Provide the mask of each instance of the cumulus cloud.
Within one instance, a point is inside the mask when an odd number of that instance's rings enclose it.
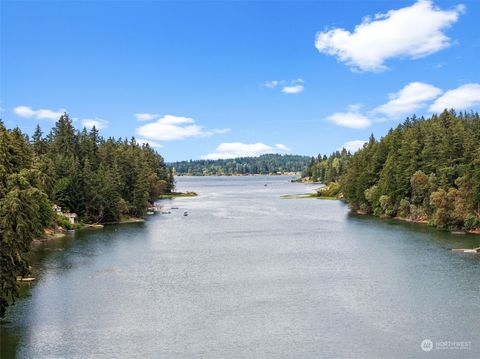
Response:
[[[304,90],[304,86],[302,85],[294,85],[290,86],[285,86],[282,88],[282,92],[288,94],[296,94],[301,92]]]
[[[161,148],[164,146],[157,142],[149,140],[143,139],[138,139],[136,140],[140,145],[144,145],[147,144],[151,147],[156,148]]]
[[[376,14],[373,18],[367,17],[351,32],[342,28],[335,28],[316,33],[315,46],[322,53],[337,57],[339,61],[346,63],[351,69],[363,71],[373,71],[378,72],[387,69],[385,61],[392,58],[409,58],[414,59],[427,56],[450,46],[452,40],[445,35],[444,31],[457,21],[460,15],[464,10],[464,6],[460,5],[448,10],[442,10],[434,6],[431,0],[419,0],[415,4],[396,10],[391,10],[384,14]]]
[[[13,109],[13,112],[18,116],[26,118],[44,119],[53,120],[58,120],[61,115],[67,110],[62,109],[55,111],[48,109],[41,109],[35,110],[28,106],[18,106]]]
[[[346,112],[337,112],[327,117],[327,120],[337,125],[350,128],[359,129],[368,127],[373,123],[370,119],[353,108]]]
[[[288,80],[279,80],[265,81],[264,86],[268,88],[273,89],[277,87],[281,87],[281,92],[287,94],[296,94],[302,92],[304,89],[304,80],[300,78],[292,80],[286,81]]]
[[[136,129],[136,133],[142,137],[150,140],[163,141],[181,140],[193,137],[206,137],[215,134],[227,133],[230,129],[218,129],[206,130],[201,126],[196,124],[193,118],[184,117],[169,115],[165,115],[156,121],[139,127]]]
[[[275,144],[275,147],[280,150],[282,151],[289,152],[292,150],[283,144]]]
[[[148,121],[153,120],[160,117],[161,116],[157,114],[143,113],[137,113],[133,116],[139,121]]]
[[[464,111],[480,105],[480,83],[469,83],[443,93],[441,89],[429,84],[418,82],[412,82],[395,93],[389,94],[390,100],[386,103],[376,107],[369,111],[361,111],[361,105],[350,105],[347,111],[343,112],[337,112],[327,117],[327,120],[338,125],[350,128],[355,128],[359,129],[368,127],[374,123],[382,122],[412,114],[430,104],[428,108],[428,112],[441,112],[445,109],[454,109],[458,111]]]
[[[367,141],[361,140],[353,140],[345,143],[342,146],[339,150],[340,150],[343,148],[352,153],[353,153],[357,151],[362,148],[365,143],[367,143]]]
[[[202,159],[214,160],[217,159],[228,159],[242,157],[254,157],[269,153],[283,153],[291,151],[288,147],[283,144],[277,144],[273,146],[267,145],[263,143],[246,144],[239,142],[235,142],[233,143],[222,143],[216,148],[216,152],[201,156]]]
[[[442,92],[442,90],[432,85],[419,82],[412,82],[404,87],[399,91],[395,93],[389,94],[390,100],[386,103],[375,108],[372,112],[382,114],[388,117],[397,117],[411,114],[415,111],[427,105],[427,102],[437,98]]]
[[[86,119],[82,119],[81,122],[82,126],[87,128],[90,129],[94,127],[98,130],[106,128],[108,125],[108,121],[99,118],[95,118],[89,119],[91,118],[84,118]]]
[[[465,110],[475,106],[480,105],[480,84],[476,83],[469,83],[461,86],[455,89],[450,90],[444,93],[441,97],[437,98],[434,102],[428,109],[432,112],[440,112],[446,109]]]

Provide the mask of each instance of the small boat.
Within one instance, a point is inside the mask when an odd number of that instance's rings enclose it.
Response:
[[[152,215],[155,213],[152,211],[147,211],[147,215]]]
[[[188,212],[186,210],[183,214],[183,216],[188,216]]]
[[[176,210],[180,208],[177,207],[171,207],[172,210]]]
[[[267,185],[269,184],[264,184],[265,187],[269,186]]]
[[[169,211],[162,211],[161,214],[171,214],[171,212]]]

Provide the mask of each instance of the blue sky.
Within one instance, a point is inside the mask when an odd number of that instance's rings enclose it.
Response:
[[[104,136],[131,137],[150,142],[168,160],[230,157],[274,152],[312,155],[330,153],[346,144],[354,150],[372,133],[380,137],[410,114],[427,115],[446,106],[464,110],[480,110],[480,33],[478,29],[480,1],[202,1],[180,2],[152,1],[5,1],[1,2],[0,95],[1,116],[8,127],[18,126],[30,134],[38,122],[45,131],[51,128],[58,113],[66,110],[75,121],[75,127],[98,125]]]

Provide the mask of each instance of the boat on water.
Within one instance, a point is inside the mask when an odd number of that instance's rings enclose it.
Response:
[[[162,211],[161,214],[171,214],[171,212],[169,211]]]
[[[183,214],[183,216],[188,216],[188,212],[186,210]]]
[[[152,211],[147,211],[147,215],[152,215],[155,213]]]

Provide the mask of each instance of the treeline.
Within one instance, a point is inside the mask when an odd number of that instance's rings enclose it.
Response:
[[[324,183],[337,182],[346,171],[349,159],[353,155],[345,149],[340,150],[342,151],[336,151],[329,156],[323,155],[318,155],[317,158],[312,157],[308,166],[302,174],[302,177],[308,177],[311,181]]]
[[[271,154],[266,154],[256,157],[246,157],[231,159],[205,160],[195,160],[175,162],[170,164],[175,170],[176,175],[210,176],[211,175],[247,175],[262,174],[264,175],[291,172],[302,172],[308,165],[311,158],[307,156]]]
[[[0,316],[4,315],[5,309],[18,292],[17,277],[28,274],[28,256],[32,240],[44,236],[44,229],[67,223],[65,217],[57,215],[52,208],[54,204],[61,206],[63,210],[77,213],[80,220],[87,223],[97,223],[117,221],[123,216],[142,216],[146,209],[160,194],[170,192],[174,186],[173,172],[167,168],[162,157],[147,145],[139,145],[134,138],[127,140],[101,137],[96,129],[79,131],[74,128],[68,114],[63,114],[53,128],[45,137],[38,126],[31,139],[18,128],[8,130],[0,119],[0,229],[1,235]]]
[[[456,113],[452,110],[435,115],[428,119],[414,117],[407,120],[378,141],[372,136],[364,147],[348,159],[346,170],[337,180],[344,198],[355,211],[387,217],[399,217],[417,221],[424,221],[441,228],[456,228],[471,229],[480,228],[480,119],[478,113]]]

